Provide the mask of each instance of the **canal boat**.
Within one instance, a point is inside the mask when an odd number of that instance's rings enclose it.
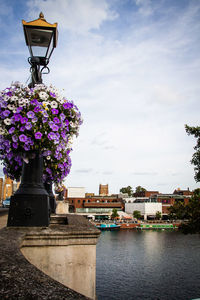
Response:
[[[108,223],[104,223],[95,225],[98,229],[103,230],[113,230],[120,229],[121,225],[113,224],[115,223],[109,224],[110,223],[106,224]]]
[[[157,229],[162,230],[170,230],[177,229],[177,226],[175,226],[172,224],[140,224],[140,225],[136,227],[139,230],[147,230],[154,229],[159,230]]]

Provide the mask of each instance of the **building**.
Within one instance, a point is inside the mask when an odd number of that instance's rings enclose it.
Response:
[[[99,195],[102,196],[108,196],[109,195],[108,184],[104,185],[100,184],[99,187]]]
[[[67,191],[66,193],[67,198],[85,198],[85,188],[83,187],[68,187],[66,191]]]
[[[137,202],[129,203],[125,203],[125,212],[129,214],[133,214],[133,212],[137,210],[140,211],[141,214],[145,221],[146,219],[147,221],[148,217],[150,218],[155,218],[157,212],[161,212],[162,215],[162,203],[152,202],[147,202],[143,201],[145,202]]]

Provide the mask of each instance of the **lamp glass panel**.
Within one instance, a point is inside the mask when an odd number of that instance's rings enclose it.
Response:
[[[33,46],[31,47],[32,51],[34,57],[46,57],[47,49],[48,48],[44,47]]]
[[[26,28],[27,38],[28,41],[28,45],[33,46],[44,47],[48,48],[49,44],[51,40],[51,38],[53,34],[53,30],[40,29],[30,28]]]

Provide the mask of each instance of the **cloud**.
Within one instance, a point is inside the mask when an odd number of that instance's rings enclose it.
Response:
[[[58,22],[61,27],[68,30],[79,33],[89,32],[92,29],[98,29],[102,23],[108,20],[112,20],[116,18],[117,14],[112,11],[109,7],[108,2],[104,0],[99,1],[97,0],[64,0],[32,0],[27,3],[29,10],[29,14],[30,18],[34,17],[38,15],[38,11],[42,11],[48,21],[54,22]]]
[[[155,176],[159,174],[156,172],[132,172],[129,174],[139,176]]]
[[[78,169],[74,171],[77,173],[89,173],[93,172],[93,169],[89,168],[87,169]]]

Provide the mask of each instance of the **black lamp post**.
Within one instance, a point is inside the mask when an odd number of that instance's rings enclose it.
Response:
[[[43,170],[43,159],[40,153],[34,153],[33,158],[30,158],[28,164],[24,162],[23,164],[21,182],[19,188],[11,199],[7,226],[28,226],[32,227],[39,226],[49,226],[50,211],[55,211],[55,199],[49,191],[46,190],[42,180]],[[57,23],[53,24],[47,23],[42,13],[40,13],[39,19],[29,22],[22,21],[23,25],[26,43],[28,45],[31,57],[28,60],[31,65],[32,80],[29,86],[33,88],[35,84],[42,83],[42,70],[46,68],[49,71],[48,65],[50,57],[57,43]],[[40,69],[42,65],[42,69]]]
[[[57,23],[51,24],[45,21],[43,13],[40,13],[39,18],[36,20],[30,22],[22,21],[24,32],[26,43],[29,49],[30,54],[29,61],[31,65],[32,81],[30,86],[35,86],[33,85],[42,82],[41,74],[44,69],[47,69],[47,73],[49,73],[49,68],[47,67],[48,63],[53,51],[57,44],[58,31],[57,30]],[[41,65],[42,69],[40,70]]]

